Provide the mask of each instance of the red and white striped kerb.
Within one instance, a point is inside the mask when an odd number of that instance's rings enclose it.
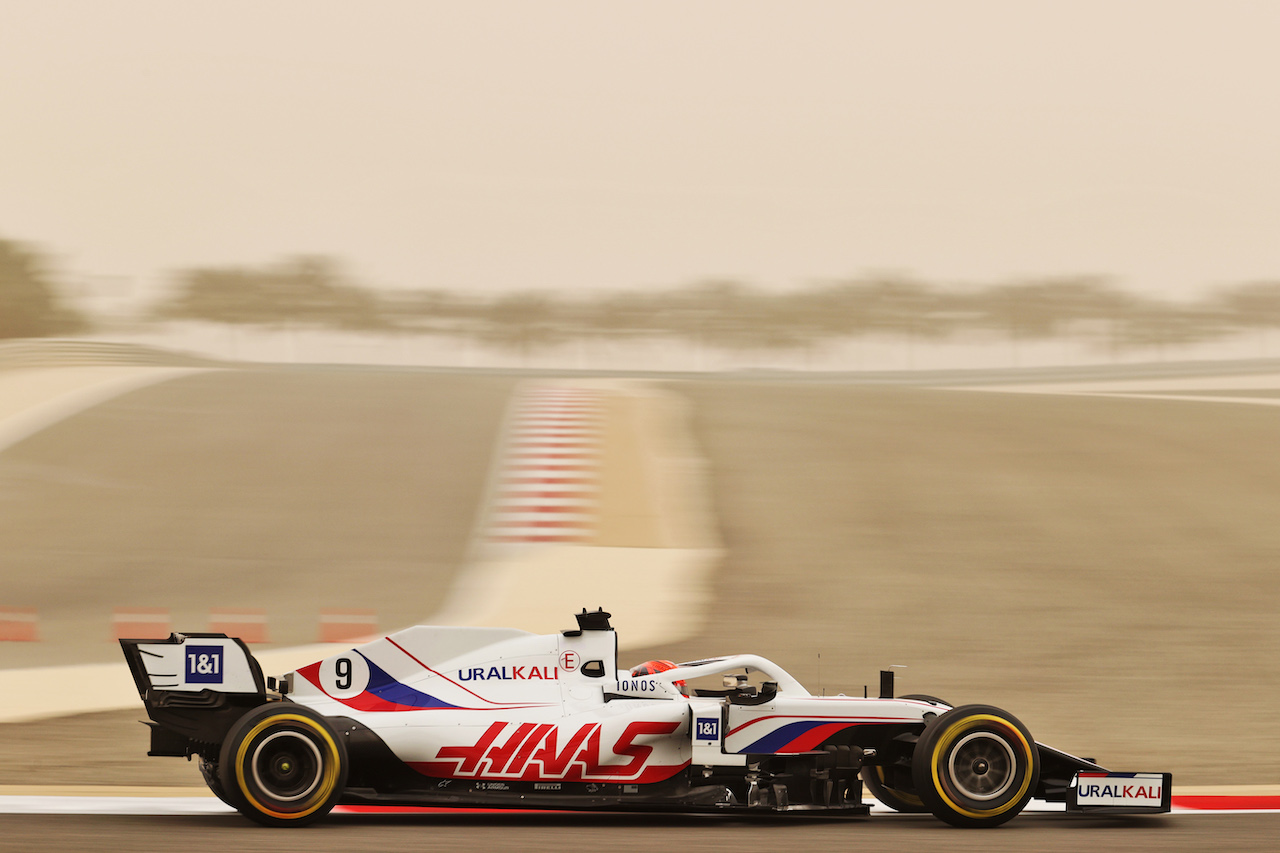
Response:
[[[268,642],[267,620],[265,610],[260,608],[214,608],[210,610],[209,631],[213,633],[224,633],[231,637],[236,637],[247,643],[259,644]]]
[[[171,621],[168,608],[146,607],[117,607],[113,609],[112,624],[113,639],[136,638],[134,639],[167,638],[171,632]]]
[[[377,630],[377,616],[375,611],[371,610],[348,608],[331,608],[320,610],[319,641],[326,643],[339,643],[363,639],[375,634]]]
[[[0,641],[34,642],[38,640],[38,613],[36,608],[0,606]]]
[[[503,453],[503,457],[490,515],[488,540],[501,543],[571,543],[589,541],[595,529],[599,486],[599,469],[604,410],[604,394],[588,389],[540,386],[524,391],[516,401]]]

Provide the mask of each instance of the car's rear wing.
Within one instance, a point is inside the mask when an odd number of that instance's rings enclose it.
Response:
[[[119,641],[140,696],[151,720],[151,747],[148,755],[186,756],[211,750],[221,743],[230,726],[248,709],[280,697],[263,677],[261,668],[242,640],[218,633],[174,634],[165,639],[123,639]]]

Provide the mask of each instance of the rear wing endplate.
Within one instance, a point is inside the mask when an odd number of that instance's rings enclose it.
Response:
[[[211,752],[221,743],[230,727],[245,711],[278,697],[270,694],[260,666],[242,640],[218,633],[174,633],[165,639],[123,639],[119,641],[141,699],[151,720],[151,755],[186,756]]]

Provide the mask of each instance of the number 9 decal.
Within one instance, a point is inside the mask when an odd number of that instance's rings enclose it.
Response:
[[[349,652],[329,658],[322,662],[319,673],[320,684],[323,690],[330,696],[337,699],[351,698],[363,693],[369,682],[369,665],[364,657],[354,652]]]

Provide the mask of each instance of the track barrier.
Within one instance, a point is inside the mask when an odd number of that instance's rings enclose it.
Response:
[[[215,608],[210,610],[209,631],[213,633],[224,633],[232,637],[237,637],[249,644],[263,644],[268,642],[267,620],[265,610],[260,608]]]
[[[368,637],[377,631],[377,619],[376,612],[372,610],[345,608],[330,608],[320,610],[319,625],[319,641],[325,643],[341,643]]]
[[[38,640],[38,613],[36,608],[20,607],[0,607],[0,641],[31,642]]]
[[[168,608],[147,607],[118,607],[113,610],[112,623],[112,638],[116,640],[128,638],[167,638],[172,631],[171,626],[170,612]]]
[[[320,609],[319,614],[318,642],[339,643],[366,640],[378,632],[378,618],[376,610],[344,607]],[[167,607],[114,607],[111,619],[111,640],[149,638],[167,638],[173,631],[171,613]],[[266,644],[270,642],[266,610],[259,608],[211,608],[209,613],[207,630],[212,633],[224,633],[252,644]],[[32,607],[0,606],[0,642],[36,642],[40,640],[38,608]],[[183,625],[184,630],[197,631],[198,625]]]

